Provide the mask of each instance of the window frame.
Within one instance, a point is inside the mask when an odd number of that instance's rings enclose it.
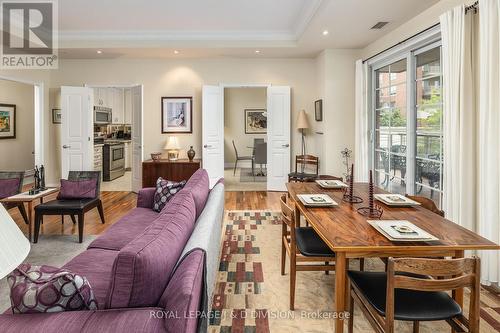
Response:
[[[367,62],[368,66],[368,83],[369,83],[367,100],[368,102],[368,117],[370,134],[369,137],[369,145],[370,149],[369,158],[369,168],[375,171],[376,153],[376,107],[377,103],[376,99],[377,81],[376,71],[384,67],[399,61],[406,59],[407,72],[406,79],[406,115],[407,119],[406,128],[406,174],[405,179],[406,193],[411,195],[415,194],[417,185],[416,182],[417,126],[417,107],[416,103],[417,97],[416,89],[417,85],[416,76],[416,56],[437,47],[442,47],[440,29],[439,24],[417,35],[378,55]],[[442,184],[442,171],[444,164],[443,160],[441,166],[440,179]],[[441,68],[441,88],[442,86],[442,66]]]

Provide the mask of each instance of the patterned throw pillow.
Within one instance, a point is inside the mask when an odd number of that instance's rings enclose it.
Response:
[[[8,276],[7,280],[9,284],[11,304],[13,313],[32,313],[59,312],[77,310],[97,310],[97,304],[91,286],[86,278],[72,273],[67,270],[44,265],[40,266],[34,266],[24,263],[19,266]]]
[[[166,203],[172,199],[174,195],[182,189],[186,183],[186,181],[176,182],[169,181],[159,177],[156,183],[156,190],[154,195],[153,204],[153,211],[160,212],[166,204]]]

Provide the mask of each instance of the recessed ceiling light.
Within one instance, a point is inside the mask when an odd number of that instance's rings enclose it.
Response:
[[[102,54],[102,50],[97,50],[97,52],[96,50],[97,54]]]
[[[178,50],[174,50],[174,54],[179,54],[179,51]]]
[[[329,34],[329,31],[327,30],[325,30],[321,33],[325,36]]]
[[[255,53],[258,54],[262,51],[259,50],[255,50]]]

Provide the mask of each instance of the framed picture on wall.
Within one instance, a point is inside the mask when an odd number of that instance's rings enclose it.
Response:
[[[61,124],[61,109],[52,109],[52,123],[55,124]]]
[[[323,120],[322,103],[322,99],[315,101],[315,120],[317,121],[321,121]]]
[[[267,113],[265,109],[245,109],[245,134],[263,134],[267,133]]]
[[[8,104],[0,104],[0,139],[11,139],[16,137],[16,105]]]
[[[161,97],[162,106],[162,133],[192,133],[192,97]]]

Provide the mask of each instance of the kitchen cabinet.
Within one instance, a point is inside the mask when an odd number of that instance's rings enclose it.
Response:
[[[124,91],[124,124],[132,124],[132,89],[130,88],[125,88]]]
[[[94,171],[100,171],[102,174],[103,158],[103,146],[101,145],[95,145],[94,148]]]
[[[131,142],[125,142],[125,167],[126,171],[131,170],[132,156],[132,151]]]
[[[110,100],[109,89],[110,88],[104,88],[100,87],[102,88],[94,88],[94,106],[109,107],[113,107],[111,106],[112,102],[112,97]]]
[[[124,107],[124,92],[123,88],[108,88],[110,92],[112,99],[112,124],[124,124],[125,122]]]

